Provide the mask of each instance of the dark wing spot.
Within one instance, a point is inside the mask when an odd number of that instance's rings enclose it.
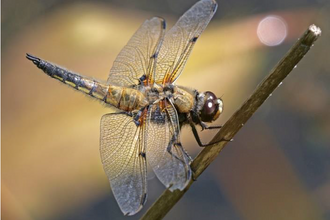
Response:
[[[158,57],[158,53],[154,53],[151,57],[152,58],[157,58]]]
[[[146,202],[147,200],[147,194],[145,193],[142,197],[141,202],[142,207]]]
[[[146,158],[146,153],[145,152],[141,152],[138,154],[144,158]]]
[[[218,5],[216,2],[213,6],[212,10],[214,13],[217,9]]]
[[[192,42],[196,42],[198,38],[199,37],[195,37],[191,39]]]
[[[142,82],[146,79],[146,75],[144,75],[146,74],[142,75],[139,79],[140,82]]]
[[[162,22],[162,26],[165,31],[166,28],[166,22],[163,18]]]

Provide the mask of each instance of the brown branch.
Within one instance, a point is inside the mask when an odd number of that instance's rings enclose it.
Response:
[[[312,24],[308,29],[279,62],[270,72],[270,74],[261,82],[253,93],[245,102],[224,125],[211,141],[213,143],[222,140],[229,140],[233,138],[235,134],[239,131],[253,114],[258,109],[289,74],[310,49],[321,34],[321,29]],[[148,210],[141,219],[144,220],[149,220],[162,219],[180,199],[193,183],[192,179],[186,188],[182,191],[177,190],[171,193],[167,188],[164,192],[152,206]],[[215,144],[211,147],[204,148],[194,160],[191,165],[191,167],[194,173],[194,178],[197,179],[200,175],[210,164],[217,156],[226,145],[228,142],[223,141]]]

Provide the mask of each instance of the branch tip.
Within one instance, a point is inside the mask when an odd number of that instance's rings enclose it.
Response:
[[[322,33],[321,29],[314,24],[313,24],[309,26],[309,31],[313,32],[316,37],[317,35],[317,37],[321,36],[321,32]]]

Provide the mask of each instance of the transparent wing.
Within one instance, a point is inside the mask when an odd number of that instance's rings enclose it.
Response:
[[[147,153],[146,156],[149,164],[160,181],[172,191],[176,189],[183,190],[186,186],[191,178],[191,171],[189,163],[191,159],[181,146],[179,139],[179,123],[176,111],[169,101],[165,100],[156,104],[149,106],[146,122],[146,149]]]
[[[145,154],[143,155],[144,150],[143,127],[144,125],[137,127],[132,118],[132,117],[119,113],[105,114],[101,120],[101,139],[100,152],[104,170],[108,177],[114,195],[118,203],[120,208],[125,215],[132,215],[138,212],[144,204],[146,200],[146,165]]]
[[[213,16],[217,8],[217,3],[213,0],[201,0],[189,9],[165,35],[164,40],[159,53],[157,65],[156,70],[156,75],[155,82],[159,84],[173,83],[178,77],[183,69],[193,47],[197,39],[206,27]]]
[[[164,36],[165,30],[165,21],[161,18],[156,17],[145,21],[132,37],[127,44],[121,51],[115,60],[111,69],[107,82],[107,84],[113,84],[121,86],[132,86],[138,84],[140,79],[143,75],[147,77],[154,73],[157,56],[159,50]]]

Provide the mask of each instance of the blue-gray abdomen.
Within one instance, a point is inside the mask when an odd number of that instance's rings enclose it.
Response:
[[[89,95],[105,102],[106,103],[125,111],[130,111],[139,110],[143,107],[148,104],[143,93],[136,89],[112,85],[106,85],[98,81],[72,72],[50,62],[41,59],[31,55],[27,54],[27,58],[33,62],[37,67],[44,71],[47,75],[60,81],[72,87]]]

